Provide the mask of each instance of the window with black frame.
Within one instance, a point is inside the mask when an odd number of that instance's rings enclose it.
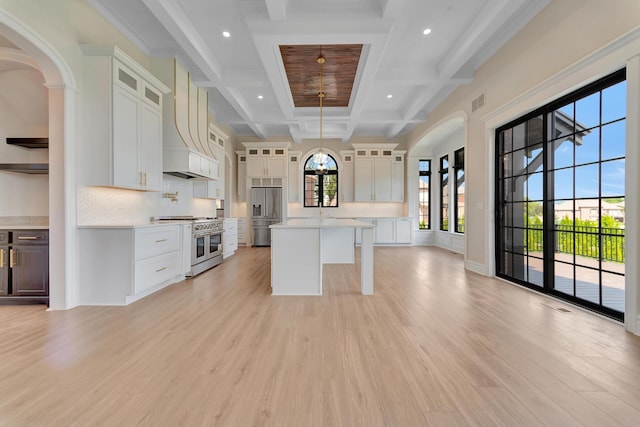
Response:
[[[440,230],[445,231],[449,231],[449,187],[448,183],[449,177],[449,169],[448,154],[440,158],[440,187],[441,201]]]
[[[460,233],[464,233],[465,229],[465,218],[464,214],[465,198],[465,180],[464,157],[464,148],[454,151],[454,177],[455,181],[454,190],[454,203],[455,232]]]
[[[431,162],[430,160],[419,160],[419,176],[418,199],[419,229],[423,230],[427,230],[431,228],[430,219],[430,208]]]
[[[303,173],[304,191],[304,207],[338,207],[338,168],[337,163],[331,155],[324,153],[317,153],[312,155],[306,160]],[[318,164],[322,162],[326,167],[326,172],[323,174],[317,174]],[[322,160],[317,156],[323,156]]]

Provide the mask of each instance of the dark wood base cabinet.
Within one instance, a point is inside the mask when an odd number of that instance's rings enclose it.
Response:
[[[49,255],[48,230],[8,230],[0,232],[0,304],[39,303],[48,304],[49,296]]]

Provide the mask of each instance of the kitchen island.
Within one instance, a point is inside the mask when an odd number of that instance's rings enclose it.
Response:
[[[362,231],[361,256],[361,294],[366,295],[373,295],[373,225],[351,219],[323,218],[309,218],[307,219],[291,219],[278,224],[271,225],[271,277],[272,295],[322,295],[322,265],[327,264],[355,264],[355,230],[359,227]]]

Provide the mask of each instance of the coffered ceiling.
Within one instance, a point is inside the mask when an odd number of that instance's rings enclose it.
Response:
[[[319,108],[310,101],[298,101],[295,88],[309,93],[318,75],[301,74],[304,66],[285,67],[288,49],[304,52],[307,44],[312,52],[320,45],[351,45],[347,56],[335,55],[340,64],[332,63],[331,55],[327,54],[326,70],[335,70],[335,83],[353,78],[353,85],[349,93],[340,92],[341,99],[324,108],[323,133],[326,138],[337,138],[347,142],[352,136],[381,136],[392,138],[407,132],[417,123],[424,121],[431,110],[457,87],[471,81],[477,68],[551,0],[161,0],[87,0],[90,4],[150,56],[176,56],[191,72],[194,82],[209,89],[209,106],[219,122],[228,126],[239,136],[263,138],[289,136],[298,142],[305,138],[317,138],[319,134]],[[308,58],[316,68],[317,51]],[[332,88],[330,75],[325,92]],[[231,37],[222,36],[226,30]],[[314,95],[317,104],[317,88]]]

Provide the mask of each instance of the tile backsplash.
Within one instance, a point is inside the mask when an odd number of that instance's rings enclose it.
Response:
[[[144,192],[114,188],[100,187],[78,187],[78,225],[124,225],[149,223],[151,217],[184,215],[203,216],[216,216],[216,200],[193,198],[193,186],[190,181],[165,175],[163,185],[163,192]],[[161,196],[165,193],[172,193],[178,192],[177,202]]]

